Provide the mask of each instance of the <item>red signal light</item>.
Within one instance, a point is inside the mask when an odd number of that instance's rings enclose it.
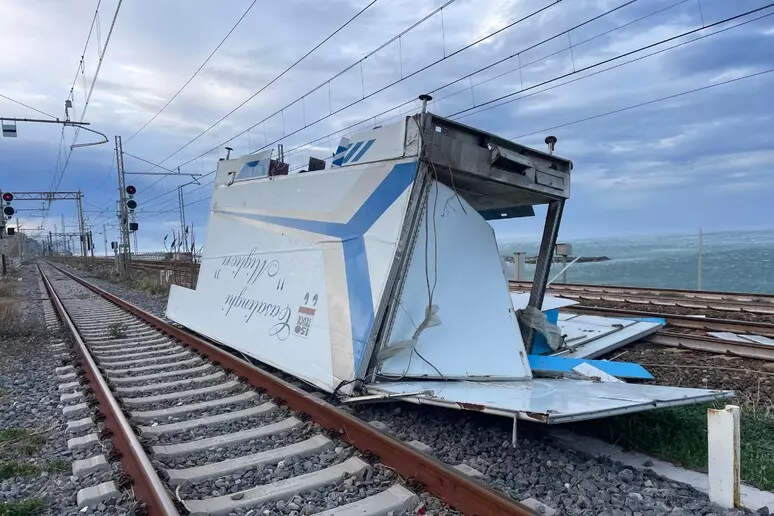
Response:
[[[136,187],[132,185],[128,185],[125,190],[127,194],[132,195],[136,194]]]
[[[13,194],[9,192],[6,192],[2,194],[2,197],[3,201],[7,202],[11,202],[14,198]]]

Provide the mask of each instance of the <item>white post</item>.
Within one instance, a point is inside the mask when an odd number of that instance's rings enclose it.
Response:
[[[702,250],[703,238],[702,231],[701,227],[699,231],[698,254],[698,269],[697,286],[697,290],[702,290]]]
[[[708,409],[708,462],[709,496],[711,501],[723,507],[730,508],[740,508],[740,410],[738,406],[728,405],[723,409]]]
[[[514,255],[514,281],[525,281],[526,277],[525,270],[526,252],[515,252]]]
[[[513,417],[512,438],[512,447],[515,448],[517,447],[517,438],[518,418],[516,414],[515,413]]]

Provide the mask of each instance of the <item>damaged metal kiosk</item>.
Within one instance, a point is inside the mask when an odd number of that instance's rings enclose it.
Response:
[[[324,160],[311,158],[308,170],[288,174],[288,164],[271,158],[272,151],[219,161],[197,288],[171,287],[166,317],[222,344],[351,402],[397,398],[410,402],[479,411],[544,423],[559,423],[727,397],[729,392],[627,383],[620,378],[646,378],[640,365],[563,357],[561,336],[541,312],[550,265],[565,202],[570,193],[571,162],[429,113],[424,112],[342,139],[334,156]],[[494,231],[486,220],[534,216],[533,205],[549,205],[529,304],[516,310],[502,266]]]

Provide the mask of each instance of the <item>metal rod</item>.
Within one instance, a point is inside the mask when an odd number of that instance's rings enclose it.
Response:
[[[53,120],[41,119],[19,118],[0,117],[0,120],[6,121],[21,122],[48,123],[68,125],[79,126],[86,126],[91,124],[87,122],[75,122],[67,120],[63,120],[57,119]]]
[[[549,202],[546,216],[546,220],[531,290],[528,306],[541,310],[548,281],[553,254],[556,243],[565,200],[555,200]],[[531,352],[536,330],[530,327],[522,327],[522,333],[527,354]]]
[[[187,177],[190,176],[195,177],[199,177],[203,174],[195,173],[168,172],[124,172],[125,175],[146,175],[169,176],[183,176]]]

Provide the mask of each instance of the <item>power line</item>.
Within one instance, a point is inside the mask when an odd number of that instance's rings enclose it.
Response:
[[[492,109],[533,96],[573,83],[598,75],[602,74],[629,64],[643,60],[650,57],[664,53],[669,51],[722,33],[774,15],[774,13],[768,13],[704,35],[640,56],[592,73],[535,91],[501,103],[484,107],[477,111],[469,112],[460,116],[455,116],[454,119],[459,120]]]
[[[599,114],[535,131],[508,138],[511,140],[521,138],[588,121],[619,113],[683,96],[721,86],[760,76],[774,72],[774,67],[766,70],[719,82],[693,89],[647,101]]]
[[[427,92],[433,94],[495,66],[557,38],[614,12],[608,11],[597,16],[591,18],[553,36],[547,38],[520,51],[476,70],[453,81]],[[402,103],[394,106],[353,124],[285,151],[285,156],[291,155],[302,148],[326,139],[340,133],[344,133],[360,125],[397,109],[401,109],[410,104],[417,102],[417,98],[412,98]],[[678,2],[635,19],[574,44],[573,46],[578,46],[589,42],[683,4],[690,0],[679,0]],[[554,56],[563,52],[567,49],[561,49],[526,63],[522,63],[516,68],[502,73],[471,86],[437,99],[432,102],[439,102],[501,77],[510,73],[521,70],[527,66]],[[391,120],[403,116],[400,114],[386,119]]]
[[[171,158],[226,119],[253,99],[262,92],[273,84],[337,34],[357,18],[373,5],[375,4],[377,0],[372,0],[371,2],[326,37],[300,58],[298,59],[256,92],[232,110],[166,158],[160,161],[161,164]],[[456,0],[449,0],[439,10]]]
[[[98,19],[99,8],[101,4],[101,0],[98,0],[87,37],[86,41],[84,45],[84,49],[81,53],[81,57],[70,90],[68,98],[71,100],[75,100],[73,95],[75,84],[77,82],[78,74],[82,72],[84,65],[84,60],[86,52],[95,24]]]
[[[226,41],[236,29],[256,4],[257,0],[253,0],[252,2],[236,22],[204,61],[198,68],[174,95],[139,129],[125,140],[124,144],[129,142],[149,125],[170,105],[198,74]]]
[[[106,38],[104,47],[100,50],[98,64],[83,108],[81,113],[80,120],[82,123],[92,94],[108,47],[123,0],[119,0]],[[70,149],[68,153],[58,181],[53,191],[56,192],[60,186],[73,152],[73,147],[79,134],[79,128],[76,127],[75,132]]]
[[[737,27],[760,19],[772,15],[770,13],[751,20],[748,20],[733,26],[724,28],[713,33],[701,36],[689,41],[680,43],[680,44],[643,56],[637,58],[604,70],[598,71],[576,79],[559,84],[532,94],[531,95],[537,94],[547,90],[562,86],[571,82],[575,82],[610,70],[632,62],[640,60],[684,45]],[[351,125],[346,128],[338,130],[325,136],[318,138],[306,143],[293,148],[286,152],[286,155],[296,150],[325,139],[339,133],[344,132],[350,129],[377,117],[416,101],[416,99],[413,99],[386,110],[376,115],[370,116],[364,120]],[[618,59],[627,55],[638,52],[656,45],[662,44],[667,41],[684,36],[687,34],[723,23],[748,15],[762,9],[756,9],[743,14],[732,17],[702,28],[687,32],[673,38],[669,38],[654,44],[643,47],[635,51],[620,55],[612,59]],[[618,27],[618,29],[629,25],[635,22],[664,11],[665,9],[660,10],[639,18],[631,22],[628,22]],[[434,92],[439,91],[468,77],[469,75],[446,84],[431,91]],[[583,43],[609,33],[617,29],[612,29],[579,43]],[[567,74],[554,78],[541,84],[557,81],[567,76]],[[170,190],[151,199],[151,201],[171,193],[176,190]],[[547,58],[556,53],[535,60],[534,62]],[[493,64],[480,69],[475,73],[493,66]],[[670,7],[674,7],[685,2],[680,1]],[[201,177],[206,177],[215,173],[215,171],[213,171]],[[572,73],[580,73],[588,68],[585,68]],[[197,190],[212,183],[207,183],[196,189]],[[591,67],[599,66],[601,63],[597,63]],[[526,89],[531,89],[541,85],[537,85]],[[173,202],[171,200],[163,202]],[[608,62],[611,60],[607,60],[603,62]],[[553,39],[553,37],[548,39]],[[499,60],[496,64],[500,62]]]
[[[642,51],[695,33],[748,15],[768,9],[774,6],[774,1],[764,6],[706,25],[682,33],[639,48],[598,62],[575,70],[553,79],[504,95],[475,106],[454,113],[449,117],[453,117],[485,106],[513,96],[525,91],[539,87],[555,80],[561,79],[608,63]]]
[[[559,33],[521,50],[517,53],[512,54],[512,55],[494,62],[460,78],[445,84],[442,86],[430,91],[430,93],[435,93],[467,78],[499,64],[518,55],[559,37],[570,32],[571,31],[600,19],[601,18],[619,10],[635,2],[637,0],[632,0],[598,15],[594,16],[589,19]],[[345,132],[373,118],[373,119],[417,101],[413,98],[407,101],[383,111],[375,115],[370,116],[366,119],[329,134],[293,148],[286,152],[286,155],[291,154],[295,151],[306,146],[328,138],[338,133]],[[615,30],[618,30],[631,24],[641,20],[660,13],[668,9],[686,2],[688,0],[680,0],[680,1],[670,6],[663,8],[632,21],[626,23],[614,29],[608,30],[603,33],[578,43],[577,44],[585,43],[599,37],[606,35]],[[176,188],[151,198],[150,201],[152,201],[176,191]],[[500,30],[499,32],[528,18],[535,15],[537,13],[533,13]],[[543,60],[560,52],[556,52],[537,59],[528,64]],[[283,139],[302,130],[318,122],[318,121],[308,125],[289,135],[285,135]],[[491,35],[483,38],[471,44],[474,45],[491,36]],[[215,173],[215,170],[199,178],[201,179]],[[556,4],[551,4],[548,6],[543,8],[541,11],[553,6]],[[469,47],[462,48],[457,52],[459,52]],[[421,20],[412,26],[413,27],[422,21]],[[427,66],[432,66],[437,63],[432,63]],[[157,181],[149,186],[152,186],[159,182]],[[201,155],[193,159],[197,159],[204,155]],[[217,148],[215,148],[207,152],[211,152]],[[167,201],[163,203],[172,202],[172,200]],[[373,54],[373,51],[372,51],[369,55]],[[343,110],[350,106],[346,106]],[[419,70],[416,73],[423,71]],[[336,113],[332,113],[330,116]],[[281,141],[279,139],[275,141]],[[523,68],[524,64],[521,65]],[[384,46],[383,44],[380,48]]]
[[[482,37],[439,59],[426,65],[421,68],[360,98],[328,114],[317,119],[290,133],[283,135],[283,137],[266,144],[262,148],[266,148],[281,140],[317,124],[394,86],[437,65],[442,62],[455,56],[508,29],[553,7],[563,0],[555,0],[554,2],[535,11],[487,35]],[[330,82],[338,75],[322,83],[302,96],[228,140],[207,151],[210,152],[229,142],[279,114]],[[206,152],[185,162],[181,166],[191,162],[206,154]],[[351,69],[366,58],[364,58],[347,68]],[[630,0],[625,5],[633,3],[638,0]]]
[[[55,116],[43,111],[17,100],[2,94],[0,94],[0,97],[32,110],[49,117],[56,119],[59,118]]]

